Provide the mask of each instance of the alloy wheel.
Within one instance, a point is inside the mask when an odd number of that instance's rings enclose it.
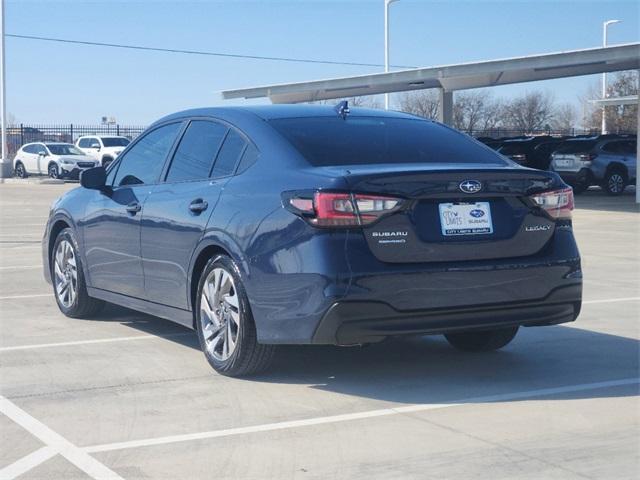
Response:
[[[60,303],[66,308],[70,308],[73,304],[77,296],[78,283],[77,266],[74,249],[69,241],[65,239],[59,242],[55,253],[54,262],[54,271],[56,295]]]
[[[57,179],[58,177],[58,169],[57,165],[53,164],[52,163],[49,167],[49,176],[54,179]]]
[[[20,162],[17,166],[16,164],[15,172],[15,176],[19,178],[23,178],[27,175],[25,175],[25,171],[23,166]]]
[[[224,268],[214,268],[204,282],[200,304],[200,320],[204,339],[207,350],[216,360],[223,361],[227,360],[234,352],[238,343],[241,326],[239,306],[239,299],[233,277]]]
[[[624,186],[624,178],[619,173],[614,173],[609,176],[608,182],[608,186],[609,190],[613,193],[619,193],[623,190]]]

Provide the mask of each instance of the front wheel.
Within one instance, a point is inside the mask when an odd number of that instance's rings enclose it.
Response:
[[[78,246],[73,230],[65,227],[57,236],[52,253],[51,264],[51,274],[55,298],[60,310],[68,317],[78,318],[95,315],[105,304],[100,300],[90,297],[87,292]]]
[[[59,174],[59,169],[57,164],[53,163],[50,163],[48,169],[48,174],[50,178],[54,179],[58,179],[60,175]]]
[[[511,342],[515,336],[519,327],[512,327],[493,330],[464,332],[458,333],[446,334],[445,336],[448,342],[454,347],[462,351],[477,352],[497,350],[505,346]]]
[[[607,194],[614,196],[621,195],[626,187],[627,181],[626,175],[621,170],[615,169],[608,172],[605,177],[603,186]]]
[[[256,329],[246,294],[236,265],[228,256],[220,255],[210,260],[201,276],[196,297],[195,314],[196,325],[201,347],[209,363],[218,373],[228,376],[237,377],[255,374],[267,369],[273,358],[275,347],[258,343]]]

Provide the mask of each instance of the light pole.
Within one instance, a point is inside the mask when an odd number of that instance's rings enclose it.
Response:
[[[613,24],[620,23],[622,20],[608,20],[603,23],[603,47],[607,47],[607,39],[608,27]],[[607,133],[606,120],[606,108],[603,102],[602,110],[601,131],[602,135],[603,134]],[[602,73],[602,99],[604,100],[606,97],[606,73]]]
[[[389,73],[389,10],[390,4],[395,2],[399,0],[385,0],[384,26],[385,32],[384,40],[385,46],[385,73]],[[384,97],[384,102],[385,110],[388,110],[389,106],[389,94],[385,92]]]
[[[9,163],[7,148],[7,129],[6,106],[6,70],[5,47],[5,4],[4,0],[0,0],[0,124],[1,131],[0,140],[1,144],[0,173],[0,178],[8,178],[11,174],[11,167]]]

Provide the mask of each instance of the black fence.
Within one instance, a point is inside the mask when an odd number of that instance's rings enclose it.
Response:
[[[495,139],[507,137],[548,135],[559,136],[597,135],[600,135],[600,130],[590,129],[592,130],[574,129],[557,130],[549,129],[527,130],[522,130],[495,128],[497,129],[481,130],[476,130],[469,132],[465,132],[477,138],[493,138]],[[630,132],[614,132],[617,133],[632,133]]]
[[[52,142],[61,142],[74,143],[78,137],[86,135],[115,136],[122,136],[132,139],[136,137],[145,130],[146,126],[137,126],[113,124],[87,125],[68,124],[64,125],[51,125],[21,124],[19,125],[9,126],[7,130],[7,142],[8,152],[11,158],[12,158],[20,147],[26,143],[47,141]]]

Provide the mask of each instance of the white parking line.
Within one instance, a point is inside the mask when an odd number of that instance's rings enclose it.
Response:
[[[96,480],[107,479],[123,480],[120,476],[92,457],[86,452],[67,440],[4,397],[0,395],[0,412],[51,448]],[[46,461],[46,451],[37,455],[33,454],[22,463],[23,469],[27,462],[31,469],[37,465],[36,461]]]
[[[162,335],[161,334],[153,335],[141,335],[125,337],[121,337],[75,341],[67,342],[28,345],[4,347],[0,348],[0,353],[2,352],[37,349],[62,347],[69,346],[84,345],[127,341],[164,338],[170,338],[178,336],[195,335],[192,331],[179,333]]]
[[[416,404],[393,408],[373,410],[355,413],[321,417],[251,426],[187,434],[160,437],[90,446],[82,448],[86,453],[93,453],[159,445],[198,440],[235,436],[246,434],[298,428],[359,420],[377,417],[389,416],[448,408],[468,404],[498,402],[575,392],[628,385],[635,385],[640,383],[640,379],[634,377],[617,380],[557,387],[479,397],[458,400],[451,403],[427,404]]]
[[[623,302],[632,301],[636,301],[640,300],[640,297],[624,297],[620,298],[605,299],[595,300],[589,300],[581,302],[584,304],[591,304],[608,303]]]
[[[12,480],[53,457],[59,453],[52,446],[47,446],[39,449],[0,470],[0,480]]]
[[[0,270],[19,270],[34,269],[38,269],[42,268],[42,267],[41,263],[37,265],[32,265],[12,266],[4,266],[0,267]]]
[[[0,297],[0,301],[1,300],[24,299],[29,298],[50,297],[49,296],[53,298],[53,293],[45,293],[41,294],[38,294],[20,295],[4,296]]]

